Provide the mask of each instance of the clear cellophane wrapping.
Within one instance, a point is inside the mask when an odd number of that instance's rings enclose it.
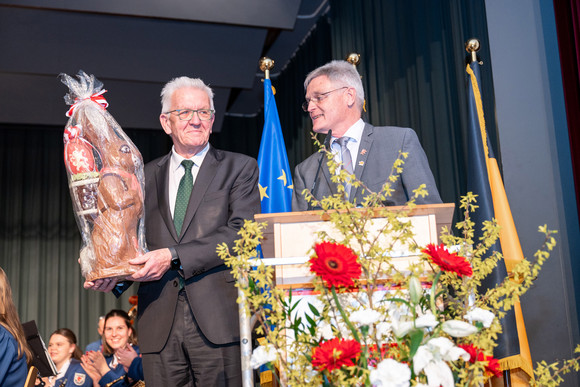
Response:
[[[146,252],[144,221],[144,181],[143,162],[140,152],[107,110],[108,104],[102,95],[105,91],[101,82],[93,76],[80,71],[76,79],[65,74],[61,74],[61,80],[69,89],[69,93],[65,95],[65,102],[71,106],[67,114],[70,118],[66,125],[64,135],[64,157],[75,217],[81,233],[82,241],[79,260],[83,276],[89,281],[105,278],[115,278],[121,280],[138,270],[140,266],[130,265],[128,261]]]

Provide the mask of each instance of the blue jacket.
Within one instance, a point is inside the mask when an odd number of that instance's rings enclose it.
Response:
[[[23,386],[27,377],[28,369],[24,353],[20,359],[18,359],[18,346],[17,342],[10,332],[0,325],[0,386]]]
[[[72,386],[93,387],[93,381],[84,370],[81,365],[80,361],[76,359],[71,359],[70,364],[65,374],[59,379],[55,380],[55,387],[62,386],[64,383],[68,387]]]
[[[93,351],[97,352],[101,351],[102,345],[102,340],[100,339],[98,340],[97,340],[88,344],[85,349],[85,352]]]
[[[112,369],[104,375],[103,375],[99,381],[99,385],[103,387],[112,382],[117,381],[110,387],[128,387],[138,380],[144,380],[142,364],[142,360],[140,356],[137,356],[132,362],[127,373],[125,373],[124,367],[119,363],[116,368]],[[109,365],[113,357],[113,355],[104,357]],[[134,348],[139,355],[139,349],[136,345]]]

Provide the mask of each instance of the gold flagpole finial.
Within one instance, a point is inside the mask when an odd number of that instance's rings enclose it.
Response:
[[[477,51],[479,51],[480,47],[480,42],[477,38],[473,38],[468,40],[465,44],[465,48],[467,52],[471,54],[472,59],[472,63],[477,61]]]
[[[270,79],[270,70],[274,67],[275,61],[270,58],[266,57],[262,57],[259,62],[260,68],[260,70],[264,72],[265,74],[265,79]]]
[[[360,54],[356,53],[353,52],[348,55],[345,60],[353,65],[354,69],[358,72],[357,67],[360,62]],[[363,103],[363,109],[366,113],[366,100],[364,100]],[[362,76],[359,77],[362,79]]]
[[[360,54],[355,53],[351,53],[347,56],[346,61],[352,64],[355,68],[356,70],[356,66],[360,63]]]

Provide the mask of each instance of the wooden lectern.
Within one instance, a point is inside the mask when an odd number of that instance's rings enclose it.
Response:
[[[313,211],[265,214],[254,215],[257,222],[267,222],[262,243],[262,251],[267,264],[276,265],[276,284],[280,287],[306,288],[310,286],[312,275],[304,263],[308,260],[310,251],[317,239],[317,232],[326,231],[330,236],[337,235],[337,239],[341,239],[326,215],[321,210]],[[416,236],[415,240],[419,246],[425,246],[430,243],[439,244],[439,235],[444,225],[450,230],[454,209],[454,203],[444,203],[440,204],[418,205],[408,215]],[[393,261],[398,268],[403,269],[416,259],[419,253],[412,253],[403,245],[393,256]],[[383,225],[386,219],[376,216],[368,232],[372,233]],[[394,211],[401,211],[404,207],[392,206],[387,209]]]

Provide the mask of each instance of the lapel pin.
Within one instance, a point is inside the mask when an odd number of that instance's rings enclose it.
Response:
[[[358,165],[359,163],[359,166],[364,166],[364,161],[359,161]]]
[[[362,149],[360,153],[361,155],[365,155],[367,152],[367,150],[366,149]]]

